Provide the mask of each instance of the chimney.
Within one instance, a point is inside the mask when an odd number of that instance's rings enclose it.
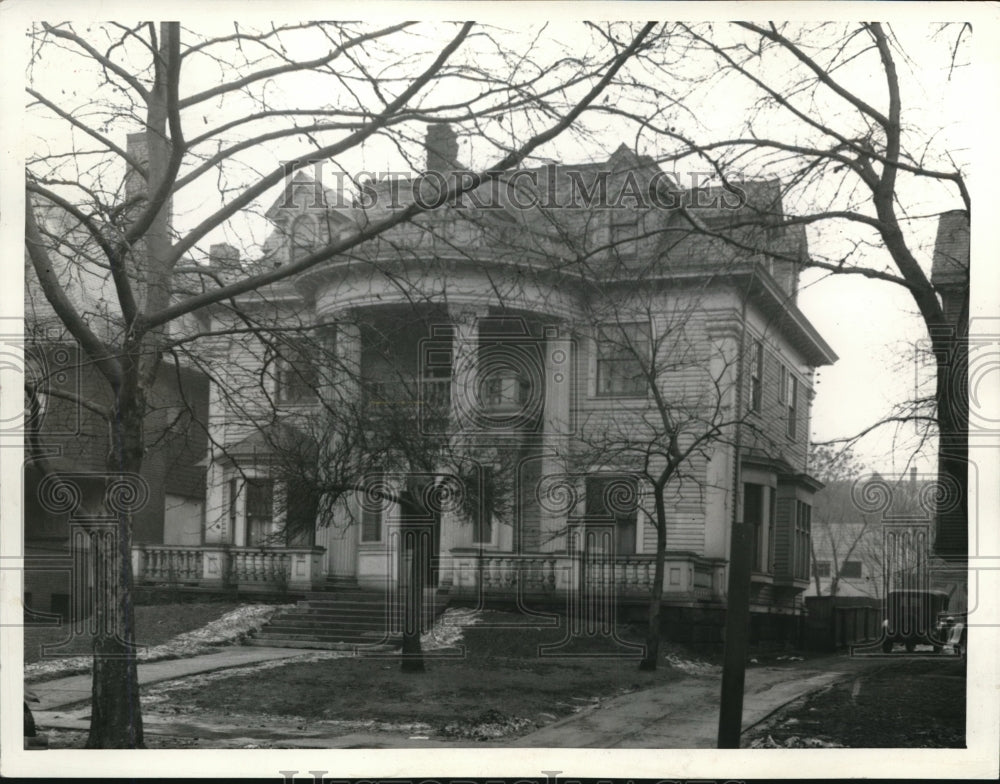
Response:
[[[233,246],[227,243],[217,243],[210,246],[209,259],[211,267],[224,268],[230,268],[234,267],[238,264],[240,257],[239,251]]]
[[[130,157],[145,168],[149,176],[149,145],[148,134],[144,131],[127,134],[126,149]],[[148,193],[149,187],[146,178],[137,170],[129,165],[126,173],[125,184],[125,198],[129,201],[135,197]],[[168,227],[172,221],[172,198],[168,198],[165,216]],[[130,214],[134,216],[145,207],[145,203],[132,207]],[[169,142],[165,148],[169,150]]]
[[[145,168],[148,164],[149,155],[146,131],[127,134],[126,150],[130,157]],[[127,201],[146,192],[147,185],[146,180],[138,170],[129,164],[125,182],[125,194]]]
[[[917,470],[916,466],[911,466],[910,473],[910,479],[911,487],[915,488],[917,484]]]
[[[458,166],[458,146],[455,132],[448,123],[436,123],[428,125],[425,144],[427,158],[426,165],[427,171],[435,171],[443,173],[454,171]]]

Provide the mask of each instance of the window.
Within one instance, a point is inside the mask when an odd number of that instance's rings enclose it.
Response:
[[[750,407],[753,412],[761,412],[762,398],[763,360],[764,356],[762,341],[754,340],[751,345],[750,364]]]
[[[813,568],[813,575],[817,577],[824,578],[830,577],[831,571],[831,563],[828,561],[814,561]]]
[[[370,496],[365,492],[362,496],[361,511],[362,522],[361,529],[361,542],[366,543],[377,543],[382,541],[382,532],[383,514],[388,502],[387,499]],[[385,486],[382,475],[366,478],[366,485],[381,487]]]
[[[473,544],[491,544],[493,540],[493,516],[495,505],[494,495],[495,489],[495,477],[494,470],[490,468],[484,468],[482,472],[481,498],[478,498],[478,512],[474,521],[473,538]]]
[[[765,569],[763,559],[764,553],[764,519],[763,508],[765,487],[758,484],[744,483],[743,512],[743,523],[752,526],[752,569],[756,572],[761,572]]]
[[[306,256],[313,251],[317,243],[317,222],[315,217],[311,215],[300,215],[293,221],[291,229],[290,261],[294,262]]]
[[[274,483],[272,479],[256,478],[246,479],[246,507],[247,541],[250,546],[258,546],[272,543],[274,533],[273,529],[274,517]]]
[[[638,513],[638,481],[632,476],[595,476],[586,478],[586,515],[589,521],[599,525],[613,522],[615,553],[622,555],[636,554],[637,517]]]
[[[793,577],[797,579],[809,579],[810,554],[811,506],[801,501],[795,501],[795,517],[793,547]]]
[[[789,439],[795,439],[797,434],[797,408],[798,386],[797,379],[789,372],[787,376],[788,380],[788,389],[786,394],[787,406],[787,434]]]
[[[529,379],[518,375],[510,370],[502,370],[489,374],[483,383],[484,402],[488,410],[523,406],[529,400],[531,391],[531,384]]]
[[[855,579],[860,579],[862,576],[862,561],[845,561],[842,565],[839,576],[842,578]]]
[[[636,217],[628,215],[612,217],[610,242],[614,256],[620,259],[635,259],[637,255],[638,222]]]
[[[646,397],[647,392],[647,381],[644,371],[649,360],[651,348],[650,326],[647,322],[603,327],[599,328],[596,344],[596,392],[598,396]]]
[[[318,381],[315,360],[305,343],[286,341],[279,349],[281,355],[277,362],[276,396],[279,404],[298,404],[314,402]]]

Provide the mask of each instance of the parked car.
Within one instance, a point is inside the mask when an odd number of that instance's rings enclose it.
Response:
[[[949,596],[944,590],[898,590],[889,592],[884,604],[883,634],[881,643],[883,652],[888,653],[892,651],[895,643],[902,643],[908,652],[913,652],[917,644],[931,644],[936,652],[940,652],[947,640],[947,636],[943,634],[938,620],[948,612]]]
[[[955,613],[944,611],[938,617],[936,637],[942,640],[944,645],[953,649],[955,654],[960,655],[966,650],[967,638],[967,612],[959,612]]]

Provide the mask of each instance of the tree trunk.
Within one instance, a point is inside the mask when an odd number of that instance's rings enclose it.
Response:
[[[405,577],[406,583],[403,590],[403,611],[401,665],[401,672],[421,672],[425,670],[421,644],[422,621],[423,571],[420,567],[422,551],[421,545],[422,531],[428,524],[427,520],[430,513],[419,503],[420,491],[409,489],[401,500],[401,552],[404,562],[401,566],[401,577]]]
[[[950,560],[964,560],[968,555],[968,435],[967,342],[964,336],[934,341],[937,360],[937,408],[939,432],[938,464],[939,484],[934,510],[936,523],[935,552],[943,558]]]
[[[663,499],[663,488],[657,486],[654,490],[655,497],[656,529],[657,533],[653,584],[651,589],[645,647],[645,654],[639,665],[639,670],[652,671],[657,669],[660,634],[660,618],[665,568],[666,524],[665,506]]]
[[[86,747],[93,749],[144,748],[135,651],[134,616],[132,597],[131,543],[133,514],[148,495],[141,486],[135,486],[142,461],[143,445],[143,397],[137,386],[127,383],[119,392],[112,424],[112,444],[107,463],[109,478],[105,507],[111,523],[102,529],[93,531],[91,537],[94,552],[96,605],[94,609],[97,630],[94,639],[91,720]]]

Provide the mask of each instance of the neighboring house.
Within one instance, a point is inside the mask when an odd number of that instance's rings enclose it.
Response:
[[[934,553],[934,495],[937,483],[926,477],[919,477],[914,468],[908,476],[887,479],[879,474],[850,480],[829,481],[814,499],[812,539],[812,580],[806,592],[806,596],[868,597],[881,601],[889,591],[903,589],[944,589],[951,593],[956,604],[965,607],[964,591],[958,592]]]
[[[33,613],[86,614],[93,577],[87,564],[88,539],[82,521],[101,517],[105,490],[106,458],[109,449],[108,424],[99,412],[111,400],[108,385],[63,327],[43,294],[30,261],[25,260],[24,339],[26,385],[27,416],[24,481],[25,606]],[[141,471],[147,500],[134,516],[134,543],[201,545],[204,525],[205,469],[199,463],[205,455],[208,412],[208,385],[206,377],[195,369],[164,362],[149,395],[150,412],[145,422],[147,450]],[[54,205],[43,204],[35,210],[40,229],[51,245],[50,254],[58,277],[71,302],[100,337],[113,340],[116,333],[114,286],[106,265],[101,265],[85,230],[69,214]],[[137,147],[141,134],[129,138],[131,152],[142,154]]]
[[[405,514],[391,494],[407,487],[407,474],[427,472],[416,452],[434,440],[439,453],[461,446],[480,465],[479,494],[499,497],[470,515],[464,506],[444,509],[432,519],[420,558],[426,583],[466,597],[571,601],[590,591],[611,591],[639,606],[648,599],[656,537],[651,496],[619,448],[595,449],[598,434],[648,440],[653,393],[642,379],[638,356],[662,361],[655,388],[665,399],[696,401],[685,410],[689,421],[718,417],[725,435],[695,451],[669,501],[664,598],[666,624],[682,625],[705,613],[722,623],[733,516],[754,526],[752,611],[777,633],[790,634],[810,580],[811,506],[819,484],[805,472],[814,369],[837,358],[796,306],[799,262],[807,258],[804,229],[740,225],[761,214],[781,217],[778,182],[743,183],[748,203],[724,203],[727,191],[683,191],[649,159],[622,147],[602,163],[530,170],[516,185],[486,184],[472,195],[499,197],[498,208],[441,207],[281,284],[238,298],[243,321],[301,326],[305,345],[287,334],[262,341],[242,335],[218,338],[203,351],[217,373],[212,388],[203,545],[187,579],[202,584],[309,589],[331,579],[375,588],[397,583],[403,576],[399,528]],[[300,173],[266,214],[274,226],[261,258],[241,262],[244,270],[293,263],[318,245],[388,216],[422,194],[419,180],[383,184],[369,208],[328,208],[315,198],[318,184]],[[368,469],[354,478],[358,492],[342,493],[332,505],[290,486],[284,446],[311,442],[319,464],[353,436],[360,446],[385,419],[410,415],[412,427],[385,455],[385,476]],[[601,184],[602,172],[612,199],[626,188],[657,189],[669,206],[586,205],[570,198]],[[428,136],[428,169],[450,174],[458,146],[448,126],[434,126]],[[336,417],[358,410],[358,428],[318,438],[313,423],[324,406]],[[163,571],[142,566],[187,556],[180,548],[147,548],[138,578],[158,580]],[[212,266],[232,274],[242,266],[234,248],[213,245]],[[533,180],[528,195],[553,194],[569,208],[525,207],[524,183]],[[211,311],[213,329],[233,326],[232,303]],[[609,491],[616,478],[637,502],[617,509]],[[598,544],[586,534],[594,519],[606,522],[611,536]],[[379,483],[390,489],[386,497],[359,492]],[[787,260],[764,261],[763,248],[781,251]],[[711,235],[722,231],[740,240],[740,249]]]

